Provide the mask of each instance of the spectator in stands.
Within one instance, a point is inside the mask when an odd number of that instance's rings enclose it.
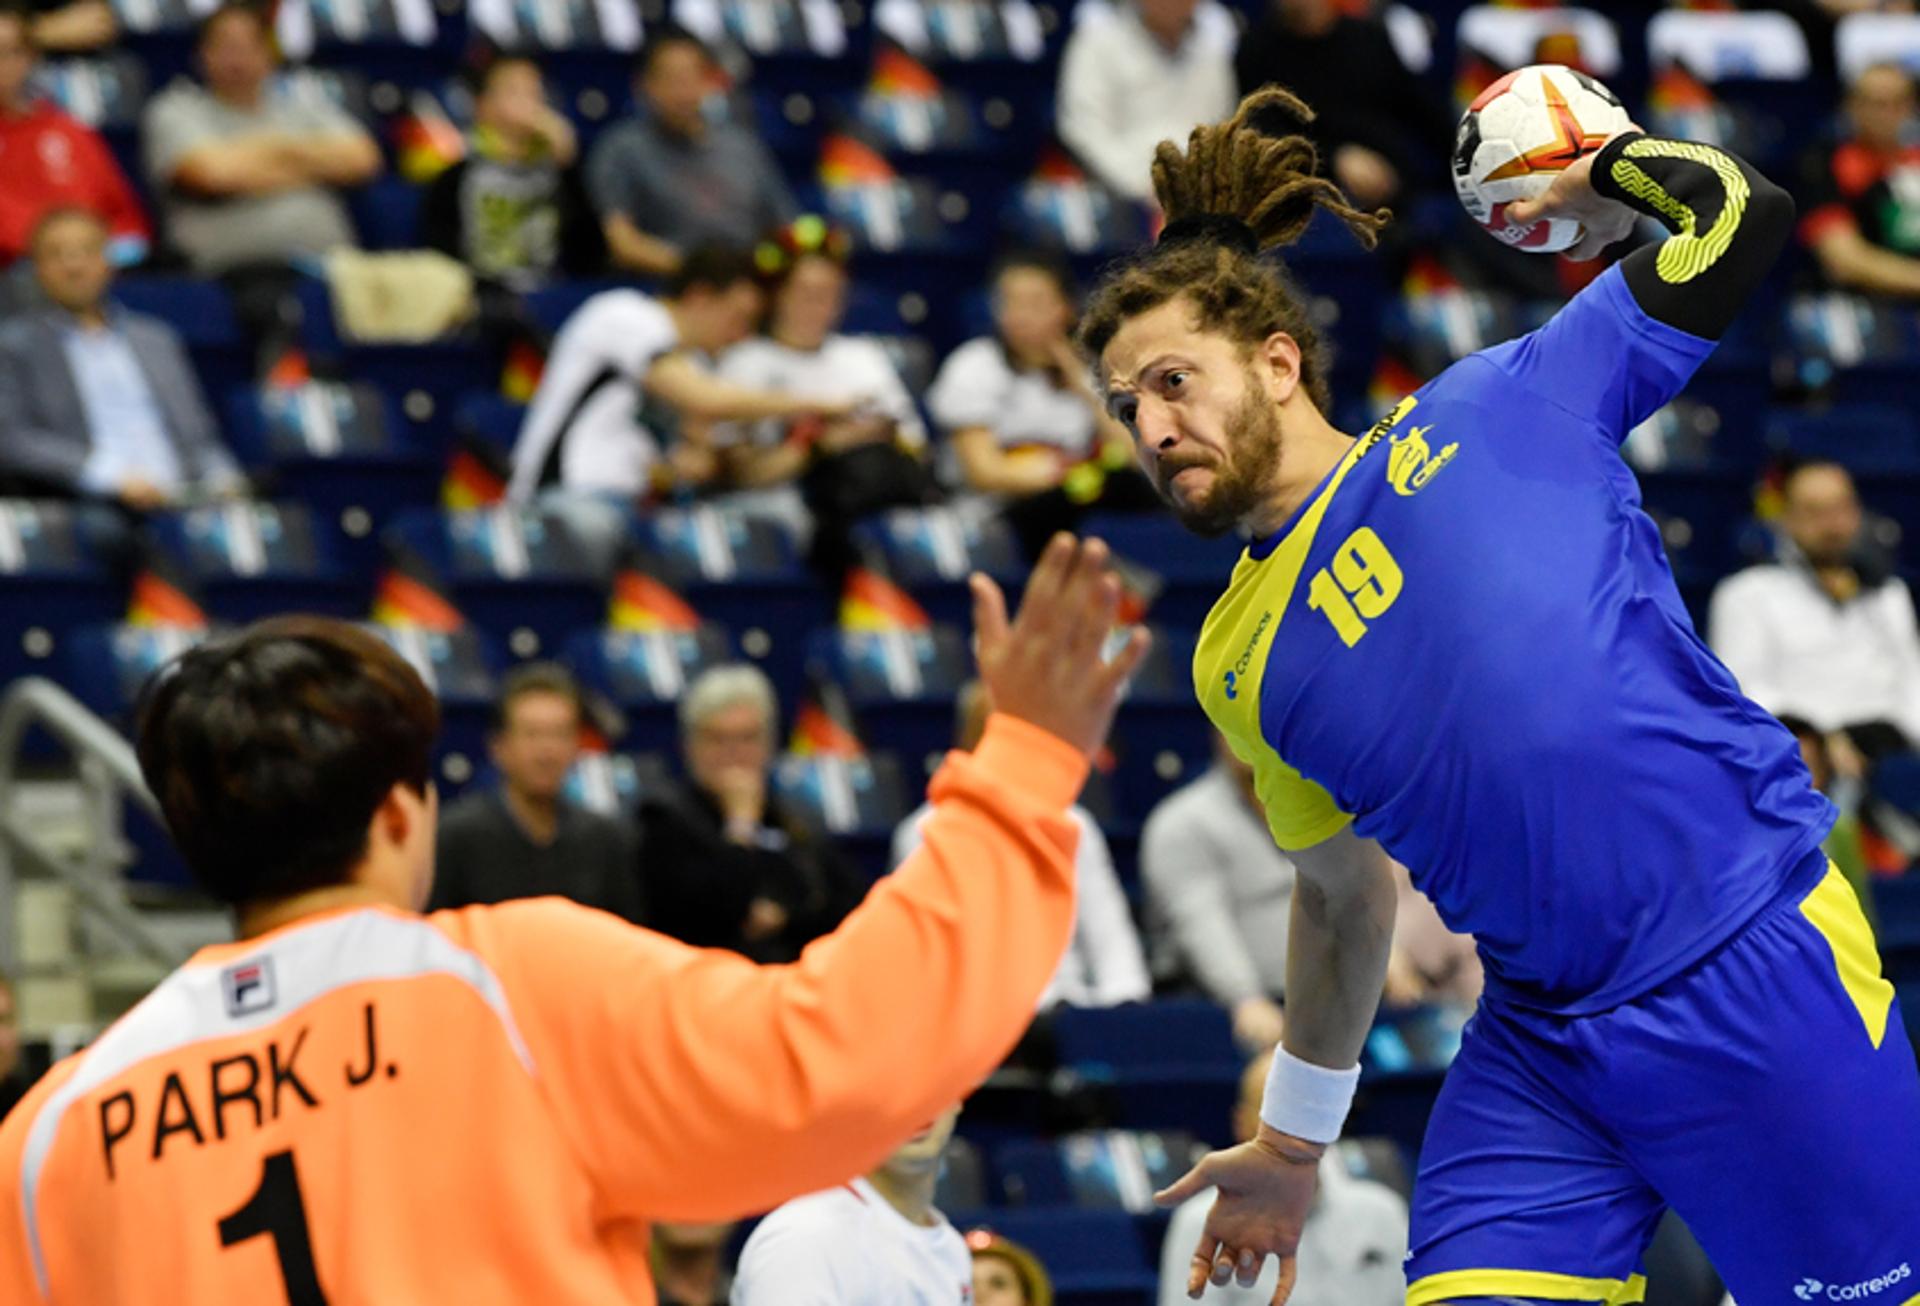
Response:
[[[1407,1290],[1402,1264],[1408,1249],[1408,1206],[1391,1187],[1350,1174],[1338,1148],[1331,1148],[1320,1158],[1318,1191],[1305,1223],[1296,1259],[1297,1278],[1287,1306],[1403,1306]],[[1187,1199],[1174,1212],[1161,1248],[1159,1306],[1186,1302],[1191,1251],[1198,1243],[1216,1192],[1211,1187]],[[1243,1075],[1233,1121],[1236,1137],[1251,1140],[1257,1132],[1271,1052],[1253,1058]],[[1218,1306],[1269,1306],[1279,1275],[1278,1260],[1267,1259],[1253,1288],[1209,1286],[1205,1300]]]
[[[1076,858],[1078,897],[1073,937],[1059,968],[1040,1001],[1042,1010],[1061,1004],[1085,1007],[1102,1007],[1149,999],[1152,989],[1143,951],[1108,845],[1090,813],[1076,804],[1069,812],[1081,831]],[[970,752],[979,742],[992,705],[984,684],[974,680],[963,687],[958,697],[956,749]],[[908,816],[894,832],[892,862],[896,866],[920,846],[923,826],[933,811],[929,803]]]
[[[0,472],[36,491],[115,501],[131,511],[149,511],[199,497],[244,493],[246,483],[224,445],[184,346],[175,330],[161,321],[113,305],[106,295],[113,275],[107,252],[109,232],[102,220],[84,209],[56,209],[42,217],[31,239],[33,271],[49,306],[0,321]]]
[[[1057,129],[1060,138],[1098,180],[1126,198],[1147,204],[1152,200],[1149,168],[1157,143],[1168,138],[1184,144],[1193,126],[1230,116],[1237,102],[1233,60],[1236,29],[1226,10],[1212,0],[1117,0],[1110,6],[1081,8],[1064,50],[1058,84]]]
[[[14,985],[10,977],[0,972],[0,1119],[4,1117],[25,1094],[32,1085],[24,1064],[18,1022],[17,997]]]
[[[975,1229],[966,1236],[973,1258],[973,1306],[1053,1306],[1052,1283],[1042,1263],[1029,1249],[986,1229]]]
[[[1314,107],[1317,117],[1303,129],[1319,150],[1327,171],[1362,208],[1396,202],[1406,190],[1443,180],[1451,152],[1453,115],[1423,79],[1406,69],[1379,18],[1358,16],[1334,0],[1269,0],[1263,15],[1240,43],[1234,63],[1242,96],[1277,82]]]
[[[1075,289],[1065,264],[1049,254],[1022,252],[1005,257],[997,264],[991,280],[995,334],[961,344],[945,361],[927,394],[929,413],[954,444],[966,488],[1005,505],[1005,515],[1031,558],[1057,530],[1073,530],[1089,510],[1159,510],[1159,502],[1134,464],[1129,436],[1110,418],[1070,337],[1075,315]]]
[[[504,55],[491,59],[479,72],[466,157],[437,176],[426,192],[422,219],[425,244],[466,264],[482,282],[518,292],[536,289],[557,275],[587,277],[599,271],[605,255],[578,165],[578,142],[570,121],[550,106],[539,64],[525,56]]]
[[[252,4],[229,2],[206,17],[198,33],[197,52],[206,85],[181,82],[159,95],[147,108],[144,125],[147,166],[164,214],[167,237],[198,274],[222,274],[256,265],[276,266],[355,244],[355,233],[339,189],[361,185],[377,175],[382,165],[379,147],[352,117],[327,102],[278,94],[270,82],[277,66],[265,11]]]
[[[901,1306],[905,1303],[956,1303],[968,1301],[974,1272],[967,1242],[933,1203],[943,1155],[960,1112],[958,1106],[944,1113],[863,1178],[787,1202],[760,1222],[741,1253],[731,1306],[793,1306],[816,1303],[837,1306]]]
[[[515,668],[502,683],[489,736],[489,754],[500,775],[499,787],[469,793],[448,806],[441,815],[437,836],[433,906],[457,907],[552,895],[601,908],[638,923],[641,917],[635,831],[624,821],[584,809],[565,797],[564,784],[580,751],[582,700],[578,685],[565,669],[552,663],[531,663]]]
[[[1275,844],[1254,789],[1252,768],[1234,756],[1222,737],[1215,735],[1215,765],[1196,780],[1167,797],[1148,817],[1141,840],[1141,869],[1146,891],[1148,928],[1157,975],[1190,975],[1207,995],[1230,1010],[1237,1039],[1251,1051],[1273,1047],[1282,1035],[1288,930],[1295,879],[1294,865]]]
[[[679,707],[688,783],[642,805],[643,881],[651,927],[699,946],[727,947],[763,962],[793,961],[808,942],[832,930],[863,897],[861,881],[839,851],[770,792],[770,777],[778,712],[773,687],[757,668],[739,664],[708,669],[686,690]]]
[[[692,359],[694,353],[713,355],[746,337],[761,312],[762,298],[749,255],[706,245],[682,259],[661,300],[629,287],[604,292],[588,300],[563,324],[515,445],[509,497],[524,502],[540,494],[567,516],[571,526],[598,561],[611,566],[625,537],[628,507],[660,490],[707,484],[717,475],[717,460],[708,446],[693,437],[672,442],[664,452],[649,423],[662,415],[700,426],[717,421],[843,417],[856,409],[857,400],[751,390],[720,379]]]
[[[1413,886],[1406,867],[1392,863],[1398,889],[1395,930],[1383,997],[1387,1008],[1440,1005],[1470,1010],[1478,1003],[1485,975],[1473,938],[1448,929],[1431,900]]]
[[[1862,839],[1862,828],[1857,816],[1846,804],[1839,804],[1839,813],[1823,844],[1824,850],[1853,888],[1864,912],[1876,927],[1874,901],[1868,881],[1868,866]],[[1803,717],[1785,713],[1779,719],[1795,736],[1816,789],[1832,798],[1836,778],[1826,734]]]
[[[883,346],[873,338],[838,333],[847,305],[849,240],[819,217],[807,214],[781,229],[756,249],[755,263],[770,283],[771,306],[763,335],[739,343],[722,356],[717,371],[722,380],[753,390],[832,399],[848,395],[867,396],[867,406],[856,414],[828,422],[806,419],[728,425],[715,432],[727,466],[727,482],[740,490],[731,500],[785,521],[812,535],[814,566],[832,583],[855,561],[850,532],[859,518],[886,508],[927,503],[937,494],[925,461],[926,436],[916,405]]]
[[[1849,472],[1837,463],[1813,459],[1789,471],[1783,486],[1783,539],[1776,563],[1751,567],[1721,582],[1710,601],[1709,644],[1738,679],[1744,693],[1771,712],[1799,715],[1830,736],[1835,768],[1850,778],[1860,778],[1869,759],[1920,741],[1920,632],[1909,587],[1864,545],[1862,509]]]
[[[652,1230],[651,1259],[659,1306],[727,1306],[733,1281],[723,1258],[736,1226],[730,1222],[707,1224],[656,1223]]]
[[[32,81],[37,62],[35,17],[24,8],[0,4],[0,170],[7,180],[0,187],[0,267],[14,262],[26,254],[33,229],[45,213],[57,207],[88,208],[101,216],[111,230],[110,256],[123,267],[145,259],[152,236],[148,221],[125,175],[99,135],[35,93]]]
[[[1818,150],[1810,162],[1800,200],[1803,213],[1800,235],[1815,255],[1828,281],[1841,288],[1908,298],[1920,297],[1920,139],[1913,77],[1897,63],[1880,63],[1862,70],[1847,91],[1844,104],[1847,131],[1837,143]]]
[[[690,32],[666,27],[651,33],[640,55],[634,82],[635,98],[646,107],[643,115],[609,129],[596,143],[589,160],[588,183],[614,265],[647,275],[671,275],[691,247],[711,242],[749,248],[765,232],[795,217],[795,206],[777,166],[758,137],[747,126],[710,119],[707,105],[721,78],[708,50]]]

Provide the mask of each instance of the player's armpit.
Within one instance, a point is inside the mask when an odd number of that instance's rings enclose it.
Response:
[[[759,967],[730,952],[696,950],[594,913],[548,902],[505,907],[474,921],[474,943],[497,964],[549,1095],[612,1214],[687,1220],[730,1218],[857,1176],[967,1093],[999,1063],[1025,1028],[1071,934],[1076,827],[1066,814],[1087,767],[1079,751],[1026,722],[996,716],[975,753],[951,757],[936,778],[922,847],[879,885],[834,934],[818,941],[793,966]]]
[[[1621,266],[1636,301],[1649,316],[1697,336],[1716,339],[1728,328],[1767,273],[1793,229],[1795,208],[1790,195],[1733,154],[1709,145],[1629,132],[1610,141],[1595,159],[1590,178],[1596,192],[1657,219],[1673,234],[1666,241],[1635,251]]]

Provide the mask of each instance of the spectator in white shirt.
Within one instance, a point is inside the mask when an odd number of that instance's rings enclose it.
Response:
[[[1708,640],[1748,696],[1773,713],[1802,716],[1830,735],[1836,769],[1857,779],[1867,757],[1920,741],[1920,633],[1909,588],[1863,547],[1863,514],[1850,474],[1835,462],[1811,461],[1792,470],[1783,487],[1785,540],[1777,563],[1749,568],[1722,582],[1711,599]]]
[[[750,389],[719,378],[695,360],[695,354],[713,355],[746,337],[762,309],[762,295],[746,253],[702,246],[682,259],[661,300],[629,287],[607,291],[588,299],[562,326],[516,442],[508,494],[516,502],[543,497],[561,512],[596,561],[610,565],[624,539],[627,507],[675,484],[696,485],[712,480],[718,463],[708,446],[685,439],[664,453],[642,409],[696,424],[846,415],[857,405],[850,397],[807,396]]]
[[[1287,1306],[1401,1306],[1407,1294],[1402,1264],[1408,1248],[1408,1210],[1405,1201],[1389,1187],[1350,1175],[1336,1147],[1320,1158],[1318,1191],[1304,1226],[1296,1260],[1297,1278]],[[1174,1211],[1162,1245],[1158,1306],[1186,1303],[1191,1250],[1199,1241],[1216,1192],[1210,1188],[1191,1197]],[[1245,1071],[1233,1120],[1237,1138],[1252,1139],[1257,1131],[1271,1053],[1256,1056]],[[1279,1272],[1278,1259],[1267,1259],[1253,1288],[1208,1286],[1205,1300],[1213,1306],[1267,1306],[1273,1299]]]
[[[813,537],[813,565],[834,583],[854,560],[850,531],[859,518],[884,509],[930,502],[937,490],[924,460],[926,433],[912,397],[879,340],[838,332],[847,308],[849,239],[818,216],[806,215],[781,228],[755,250],[755,263],[770,282],[771,307],[764,335],[735,344],[719,361],[718,376],[741,387],[802,397],[865,396],[861,412],[831,421],[774,419],[722,426],[713,436],[725,459],[729,482],[742,490],[729,498],[746,508],[780,518]]]
[[[1089,812],[1075,804],[1069,813],[1081,833],[1076,857],[1077,907],[1073,935],[1059,969],[1041,998],[1041,1011],[1060,1004],[1099,1008],[1148,999],[1152,988],[1141,944],[1107,844]],[[956,748],[969,752],[979,741],[992,706],[983,683],[975,681],[963,687],[957,702],[959,721]],[[892,858],[896,866],[918,847],[932,806],[924,805],[901,822],[893,839]]]
[[[959,1113],[957,1106],[944,1113],[869,1174],[841,1186],[790,1201],[773,1212],[755,1230],[742,1252],[732,1292],[732,1306],[963,1306],[972,1296],[972,1258],[965,1240],[933,1203],[943,1155]]]
[[[1075,27],[1064,48],[1058,88],[1057,127],[1059,136],[1096,178],[1121,195],[1144,203],[1151,202],[1150,165],[1157,145],[1167,139],[1183,145],[1194,126],[1231,116],[1239,97],[1233,63],[1237,34],[1232,17],[1216,0],[1122,0],[1114,5],[1084,4],[1075,11]]]
[[[1036,557],[1056,531],[1076,529],[1082,515],[1093,510],[1159,510],[1160,503],[1135,466],[1128,432],[1107,415],[1088,368],[1069,338],[1076,315],[1075,290],[1066,265],[1048,254],[1025,252],[1006,256],[996,266],[992,282],[995,333],[960,345],[945,361],[927,394],[928,411],[953,444],[966,489],[1000,504],[1029,557]]]

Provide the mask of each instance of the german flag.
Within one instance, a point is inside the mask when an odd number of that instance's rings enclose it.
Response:
[[[1407,297],[1414,298],[1460,290],[1460,282],[1439,260],[1429,253],[1422,252],[1414,255],[1409,261],[1407,271],[1403,279],[1403,292]]]
[[[1403,360],[1390,353],[1382,353],[1370,382],[1368,394],[1369,406],[1375,412],[1386,413],[1403,398],[1425,383],[1425,379]]]
[[[546,359],[542,350],[529,339],[518,339],[508,347],[498,387],[502,396],[516,403],[525,404],[531,401],[538,388],[543,375]]]
[[[392,134],[400,174],[411,184],[424,185],[465,157],[467,150],[465,138],[432,94],[417,90],[410,101],[408,112],[395,121]]]
[[[807,694],[795,716],[788,747],[789,752],[805,756],[865,757],[866,749],[856,729],[851,710],[840,687],[822,676],[811,676]]]
[[[853,136],[835,132],[823,140],[818,173],[821,184],[830,187],[854,187],[889,183],[897,178],[895,170],[876,149]]]
[[[607,625],[616,630],[642,632],[665,631],[695,631],[701,625],[699,615],[671,587],[639,570],[630,568],[615,575]]]
[[[491,506],[505,500],[509,470],[505,458],[495,449],[477,440],[464,440],[456,447],[449,459],[441,485],[440,502],[445,509],[462,510]]]
[[[466,627],[466,619],[434,582],[425,576],[423,567],[402,559],[390,566],[381,576],[376,589],[371,616],[375,623],[391,627],[424,629],[444,633],[454,633]]]
[[[873,632],[902,631],[925,631],[933,624],[925,610],[902,589],[880,573],[868,567],[855,567],[848,572],[843,588],[839,612],[839,624],[843,630]]]
[[[185,581],[174,569],[160,559],[151,559],[132,581],[126,624],[143,627],[205,630],[210,624],[207,615]]]
[[[1086,183],[1087,176],[1083,169],[1057,144],[1050,144],[1043,152],[1034,170],[1030,175],[1030,180],[1054,184]]]
[[[1165,587],[1165,578],[1150,568],[1133,560],[1115,556],[1113,560],[1113,568],[1121,583],[1121,594],[1116,616],[1119,627],[1131,627],[1144,621],[1153,604]]]
[[[897,47],[883,44],[876,52],[868,88],[871,94],[889,97],[926,100],[939,99],[943,90],[941,83],[928,68]]]

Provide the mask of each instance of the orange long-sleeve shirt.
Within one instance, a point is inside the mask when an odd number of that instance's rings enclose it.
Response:
[[[654,1302],[644,1252],[649,1221],[734,1218],[862,1173],[987,1074],[1016,1041],[1071,934],[1076,828],[1065,814],[1085,775],[1080,753],[1037,727],[996,716],[975,754],[951,756],[935,779],[925,846],[834,932],[789,966],[760,968],[731,953],[693,949],[593,910],[550,899],[421,915],[365,909],[319,915],[254,939],[201,951],[88,1049],[59,1064],[0,1126],[0,1302],[135,1306],[287,1301],[293,1306]]]

